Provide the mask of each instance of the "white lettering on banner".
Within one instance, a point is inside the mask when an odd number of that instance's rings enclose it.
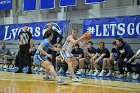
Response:
[[[136,32],[139,36],[140,34],[140,22],[139,22],[136,27]]]
[[[99,33],[99,25],[96,25],[96,36],[101,36],[102,34],[102,32]]]
[[[3,32],[5,32],[3,41],[4,40],[15,40],[17,36],[17,34],[18,36],[20,32],[23,31],[23,27],[19,28],[10,29],[10,26],[5,26],[5,31]],[[36,28],[28,27],[28,31],[32,33],[33,36],[38,37],[41,35],[40,32],[41,28],[40,30],[40,27],[34,27]]]
[[[6,0],[3,0],[5,1],[1,1],[0,4],[8,4],[12,2],[9,0],[10,1]]]
[[[115,36],[115,32],[116,24],[110,24],[110,27],[112,31],[110,32],[112,32],[111,36]]]
[[[35,30],[35,37],[39,37],[40,35],[40,27],[36,27]]]
[[[109,36],[109,30],[108,29],[110,28],[109,24],[104,24],[103,27],[103,36]]]
[[[93,27],[88,27],[87,30],[87,32],[91,33],[89,34],[94,34],[95,30],[95,28]]]
[[[13,35],[13,40],[15,40],[16,34],[18,30],[19,29],[13,29],[11,30]]]
[[[117,35],[121,35],[120,36],[125,34],[125,24],[124,23],[120,23],[119,25],[118,23]]]
[[[120,36],[126,34],[130,35],[131,36],[135,34],[140,35],[140,22],[136,24],[132,23],[130,23],[127,25],[123,23],[117,24],[112,23],[114,24],[103,24],[102,32],[101,29],[102,26],[96,25],[95,25],[92,27],[87,27],[87,32],[89,32],[89,33],[94,35],[97,36],[113,36],[117,35]]]
[[[127,30],[129,35],[133,35],[134,33],[135,28],[134,27],[134,23],[130,23],[129,25],[128,23]],[[131,28],[131,26],[132,26],[132,27]]]
[[[8,31],[9,26],[5,26],[5,31],[4,40],[8,40],[11,39],[11,33],[9,33],[10,34],[9,37],[7,37],[8,33]]]

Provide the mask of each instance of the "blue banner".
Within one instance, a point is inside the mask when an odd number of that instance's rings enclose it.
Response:
[[[40,0],[40,8],[41,10],[48,9],[54,9],[55,7],[55,0]]]
[[[85,4],[91,4],[98,3],[105,2],[105,0],[85,0]]]
[[[11,10],[12,8],[12,0],[0,0],[0,10]]]
[[[60,0],[60,7],[75,6],[76,6],[77,0]]]
[[[23,28],[24,24],[14,24],[10,25],[0,25],[0,40],[17,40],[18,38],[18,36],[19,32],[23,31]],[[35,40],[42,40],[43,38],[43,34],[44,36],[45,30],[43,29],[47,29],[49,22],[42,22],[38,23],[31,23],[27,24],[28,26],[28,31],[32,33],[34,41]],[[65,37],[66,37],[68,33],[69,21],[61,21],[57,22],[54,22],[53,25],[53,30],[57,31],[62,35]]]
[[[23,10],[26,11],[31,11],[36,10],[36,0],[24,0]]]
[[[83,25],[84,25],[83,28],[83,33],[87,32],[91,33],[93,39],[94,38],[120,38],[118,37],[123,38],[140,38],[140,16],[133,16],[131,17],[126,17],[110,18],[96,19],[92,19],[84,20]]]

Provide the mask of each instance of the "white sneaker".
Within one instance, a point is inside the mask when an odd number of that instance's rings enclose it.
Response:
[[[38,67],[36,67],[33,69],[34,71],[38,70]]]
[[[105,74],[104,73],[102,70],[98,76],[101,77]]]
[[[106,76],[107,77],[111,76],[112,73],[110,72],[108,72]]]
[[[58,81],[58,85],[65,85],[69,83],[61,79],[59,80]]]
[[[139,74],[135,74],[137,75],[133,75],[132,78],[134,79],[138,79],[139,78]]]
[[[98,74],[97,70],[94,74],[91,75],[93,76],[97,76]]]
[[[90,70],[88,74],[86,75],[92,75],[93,74],[93,70]]]
[[[68,71],[67,69],[66,74],[70,74],[69,69]]]
[[[76,82],[80,82],[81,80],[75,76],[73,76],[72,79],[72,81]]]
[[[81,70],[79,70],[79,72],[78,70],[76,74],[80,74],[78,75],[83,74],[85,73]]]
[[[123,78],[125,76],[122,74],[120,74],[115,77],[119,78]]]
[[[42,66],[39,70],[41,73],[41,71],[45,71],[45,70]]]
[[[3,68],[6,69],[8,68],[8,65],[4,65]]]

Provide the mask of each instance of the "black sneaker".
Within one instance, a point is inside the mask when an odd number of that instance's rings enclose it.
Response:
[[[14,73],[24,73],[20,70],[19,70]]]
[[[32,74],[32,72],[30,71],[28,71],[27,74]]]

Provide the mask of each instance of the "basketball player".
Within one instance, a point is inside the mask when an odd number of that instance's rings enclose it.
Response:
[[[72,34],[68,36],[63,46],[61,47],[63,48],[67,48],[70,50],[64,51],[60,51],[61,56],[62,54],[63,59],[65,59],[65,61],[68,65],[68,69],[70,72],[72,81],[81,81],[75,76],[74,72],[78,64],[77,60],[76,59],[71,52],[73,45],[74,45],[78,44],[80,48],[81,47],[85,47],[84,46],[86,42],[85,39],[83,43],[81,42],[80,42],[85,36],[85,34],[83,35],[79,38],[77,37],[78,33],[78,29],[72,29]]]
[[[37,51],[34,56],[34,60],[37,65],[38,65],[42,64],[40,65],[46,69],[45,73],[46,71],[46,77],[43,78],[46,79],[50,79],[49,75],[48,77],[49,70],[51,73],[53,77],[54,75],[54,77],[58,82],[58,84],[66,84],[66,82],[65,82],[59,78],[55,70],[53,64],[52,66],[52,62],[51,62],[46,58],[52,58],[52,55],[51,54],[47,54],[48,49],[50,48],[55,51],[62,51],[67,49],[60,49],[53,46],[50,42],[51,41],[53,37],[53,33],[51,29],[47,31],[46,31],[44,35],[44,39],[39,46],[37,50]]]

